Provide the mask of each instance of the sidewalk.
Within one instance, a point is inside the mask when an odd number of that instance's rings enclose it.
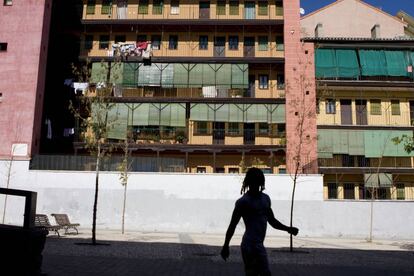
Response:
[[[49,275],[185,275],[243,275],[243,267],[239,247],[241,236],[235,236],[232,241],[231,254],[230,258],[226,263],[219,257],[220,247],[223,243],[224,235],[210,235],[182,233],[153,233],[129,232],[124,235],[114,231],[98,230],[97,236],[98,242],[109,244],[96,246],[82,245],[76,245],[75,242],[90,242],[90,230],[82,229],[80,235],[67,235],[60,238],[51,235],[47,240],[44,252],[43,271]],[[361,240],[343,239],[295,238],[294,242],[296,253],[288,253],[289,237],[285,235],[280,237],[268,237],[265,242],[268,252],[271,269],[274,275],[414,275],[414,241],[375,241],[371,243]]]

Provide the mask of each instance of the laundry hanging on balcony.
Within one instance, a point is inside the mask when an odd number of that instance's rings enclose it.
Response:
[[[150,42],[146,41],[141,41],[136,43],[122,42],[112,44],[112,56],[128,57],[131,56],[143,57],[145,59],[149,59],[152,55],[152,46]]]

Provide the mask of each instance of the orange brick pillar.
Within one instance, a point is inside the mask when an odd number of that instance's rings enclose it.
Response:
[[[293,174],[298,164],[297,160],[300,160],[299,172],[310,174],[318,172],[317,161],[317,138],[316,115],[316,97],[315,80],[314,57],[314,48],[312,43],[302,43],[300,40],[301,36],[300,19],[300,0],[284,0],[284,35],[285,57],[286,104],[286,128],[287,142],[286,163],[288,173]]]

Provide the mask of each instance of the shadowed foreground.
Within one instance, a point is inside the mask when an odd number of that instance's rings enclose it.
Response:
[[[218,236],[182,234],[140,233],[136,233],[128,235],[107,235],[99,241],[111,244],[107,246],[95,246],[75,245],[76,242],[86,242],[90,240],[74,236],[58,238],[52,236],[48,238],[44,252],[43,267],[42,271],[48,275],[168,275],[243,275],[244,271],[239,246],[232,246],[229,262],[224,262],[219,255],[223,238]],[[298,248],[296,253],[289,253],[286,247],[287,238],[269,238],[267,244],[267,249],[271,270],[274,275],[414,275],[414,254],[412,242],[400,242],[368,243],[357,240],[326,240],[306,238],[296,240]],[[240,241],[236,240],[235,245]]]

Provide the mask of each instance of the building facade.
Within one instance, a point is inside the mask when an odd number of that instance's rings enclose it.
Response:
[[[403,144],[394,143],[394,137],[413,137],[414,103],[414,77],[413,73],[414,59],[414,40],[403,35],[406,23],[360,1],[342,0],[302,18],[302,28],[307,36],[303,37],[303,42],[314,43],[315,53],[315,74],[317,89],[316,107],[317,111],[318,145],[318,156],[319,172],[324,174],[324,199],[390,199],[395,200],[414,199],[414,163],[413,154],[405,152]],[[337,21],[341,25],[358,24],[359,28],[349,28],[345,31],[337,27]],[[347,16],[352,12],[364,12],[364,17]]]
[[[296,88],[285,87],[294,74],[285,77],[285,70],[289,65],[285,60],[286,50],[294,51],[300,43],[299,11],[299,1],[197,1],[98,1],[84,1],[82,20],[84,27],[81,42],[80,60],[88,61],[91,71],[89,87],[92,91],[105,82],[113,88],[109,96],[114,104],[113,114],[117,119],[116,125],[109,133],[107,143],[117,143],[128,138],[136,157],[155,157],[160,171],[175,171],[216,173],[237,173],[250,166],[261,167],[266,173],[285,173],[293,156],[288,149],[297,147],[287,141],[291,135],[293,144],[295,130],[288,130],[286,114],[290,113],[288,90],[293,95]],[[161,165],[160,157],[182,161],[174,164]],[[315,147],[308,147],[307,161],[316,155]],[[296,28],[295,36],[287,40],[285,33],[291,31]],[[307,172],[316,172],[315,162],[310,166],[308,161]],[[80,153],[84,144],[80,141],[74,145]]]
[[[4,0],[0,5],[0,125],[0,158],[9,158],[13,156],[17,158],[28,158],[39,152],[43,98],[44,94],[49,28],[51,12],[51,0],[25,1]]]

